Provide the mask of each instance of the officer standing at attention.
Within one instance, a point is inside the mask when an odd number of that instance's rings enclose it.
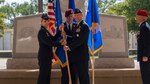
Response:
[[[76,21],[77,25],[76,30],[75,28],[75,32],[73,36],[73,41],[69,45],[64,47],[65,50],[67,50],[71,51],[72,56],[73,60],[72,66],[75,67],[75,71],[77,71],[73,74],[76,74],[78,76],[80,84],[90,84],[89,75],[89,67],[88,69],[89,63],[88,65],[89,57],[88,44],[89,28],[87,24],[83,19],[83,15],[81,10],[77,8],[74,11],[74,17]],[[75,83],[77,84],[77,82]]]
[[[67,9],[65,13],[66,20],[67,21],[63,23],[64,27],[64,31],[66,32],[67,41],[67,45],[70,45],[73,39],[73,34],[75,30],[76,25],[73,21],[73,10],[71,9]],[[71,51],[66,52],[68,53],[68,57],[70,69],[71,76],[72,82],[72,84],[76,84],[77,80],[77,76],[75,75],[74,74],[75,70],[76,70],[72,65],[72,60],[75,60],[72,58]],[[63,67],[61,67],[62,76],[61,79],[61,84],[69,84],[69,80],[67,66]]]
[[[52,48],[54,46],[59,46],[63,45],[63,41],[62,43],[55,43],[55,40],[60,36],[60,32],[54,37],[51,35],[47,29],[49,25],[49,21],[50,19],[48,15],[46,14],[42,14],[41,19],[41,27],[38,33],[39,48],[38,55],[39,72],[38,81],[37,79],[37,84],[50,84],[51,72],[51,67],[53,55]]]
[[[148,12],[145,10],[138,10],[136,13],[136,18],[135,16],[136,21],[139,25],[139,34],[137,36],[138,50],[137,49],[138,60],[140,64],[140,68],[142,80],[143,84],[150,84],[150,26],[147,21],[148,17]]]

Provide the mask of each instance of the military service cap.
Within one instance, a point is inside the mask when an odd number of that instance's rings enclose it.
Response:
[[[81,9],[76,8],[75,7],[74,14],[81,13],[83,12],[80,10]]]
[[[43,13],[41,17],[41,18],[45,20],[49,20],[50,19],[47,13]]]
[[[138,10],[136,13],[136,15],[144,16],[148,17],[148,12],[145,10]]]
[[[73,10],[71,9],[67,9],[65,13],[65,17],[67,17],[71,14],[73,14]]]

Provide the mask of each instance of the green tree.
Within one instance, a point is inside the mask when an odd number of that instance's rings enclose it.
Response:
[[[15,8],[15,13],[19,15],[28,15],[35,14],[36,11],[33,10],[33,6],[27,2],[26,2],[22,4],[18,4]]]
[[[5,15],[6,23],[5,23],[7,27],[12,27],[13,24],[11,23],[16,16],[15,10],[13,6],[12,5],[14,4],[9,5],[11,4],[7,4],[5,5],[0,7],[0,11]]]
[[[0,0],[0,4],[4,3],[6,1],[4,0]]]
[[[30,6],[31,4],[32,11],[34,11],[34,15],[36,13],[38,13],[38,1],[36,0],[31,0]]]
[[[128,26],[128,30],[134,32],[136,32],[138,29],[138,25],[136,23],[135,18],[135,14],[137,10],[146,10],[150,11],[150,9],[149,4],[150,6],[149,0],[126,0],[125,2],[119,3],[111,7],[107,10],[107,14],[120,15],[122,15],[126,17]]]
[[[107,9],[111,6],[115,5],[117,1],[118,0],[97,0],[99,11],[99,13],[105,13]]]
[[[6,26],[10,28],[13,27],[14,19],[14,18],[18,16],[27,15],[36,14],[38,9],[37,5],[38,7],[37,2],[38,4],[37,0],[31,0],[31,3],[27,2],[25,2],[21,4],[14,2],[13,2],[10,4],[6,3],[6,4],[1,6],[0,9],[1,12],[5,14],[6,17],[4,18],[7,20],[5,24],[6,24]]]
[[[10,19],[13,15],[12,14],[13,8],[8,4],[5,5],[0,7],[0,11],[5,14],[7,19]]]
[[[0,13],[0,37],[2,37],[4,33],[4,14]]]

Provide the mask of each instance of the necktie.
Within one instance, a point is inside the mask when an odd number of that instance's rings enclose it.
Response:
[[[69,23],[68,28],[69,32],[71,32],[71,28]]]
[[[69,23],[68,28],[68,33],[70,36],[71,32],[71,25]]]

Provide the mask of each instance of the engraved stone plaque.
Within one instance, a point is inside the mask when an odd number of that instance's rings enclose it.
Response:
[[[38,45],[37,34],[40,27],[40,25],[41,17],[40,19],[41,14],[36,15],[23,17],[19,17],[15,19],[15,23],[14,36],[14,41],[13,52],[13,56],[18,57],[33,57],[37,55],[38,47]]]
[[[105,15],[101,14],[100,16],[100,20],[101,24],[100,22],[101,27],[103,42],[103,46],[102,53],[100,53],[100,55],[108,57],[113,57],[124,56],[128,56],[128,42],[127,33],[128,35],[127,24],[125,18],[126,17],[118,16]]]

